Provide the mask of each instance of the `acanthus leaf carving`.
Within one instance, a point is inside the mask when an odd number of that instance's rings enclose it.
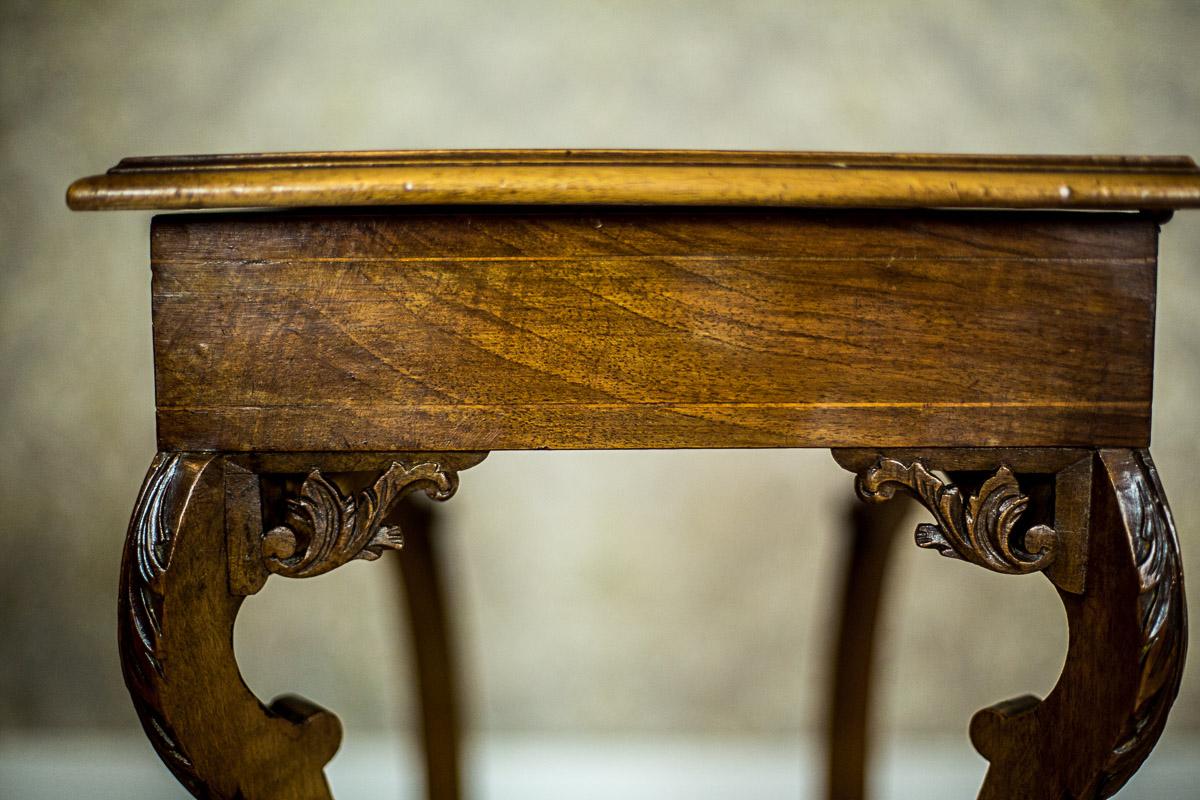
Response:
[[[1180,551],[1174,521],[1150,454],[1147,450],[1133,451],[1130,467],[1121,473],[1116,487],[1130,537],[1129,546],[1138,577],[1138,615],[1141,638],[1139,654],[1140,673],[1136,704],[1106,765],[1100,781],[1098,796],[1107,797],[1117,792],[1128,780],[1150,753],[1165,725],[1168,713],[1180,687],[1187,647],[1187,618]]]
[[[164,582],[175,550],[178,519],[199,477],[213,459],[210,454],[160,453],[154,460],[139,495],[130,524],[120,581],[118,635],[123,653],[122,669],[126,684],[149,739],[168,767],[181,783],[198,796],[203,787],[191,758],[186,752],[172,726],[162,713],[157,696],[164,678],[161,642],[163,632],[162,613]]]
[[[857,477],[856,486],[859,496],[866,501],[879,502],[892,498],[898,489],[906,490],[934,515],[936,522],[918,525],[915,536],[918,546],[936,550],[944,556],[964,560],[1004,574],[1025,574],[1046,569],[1054,559],[1057,537],[1053,529],[1045,525],[1031,526],[1022,537],[1018,535],[1018,521],[1029,505],[1029,498],[1021,493],[1016,478],[1006,466],[1002,466],[981,485],[978,492],[964,501],[960,489],[934,474],[920,460],[907,464],[891,458],[882,457]]]
[[[371,487],[345,495],[316,468],[309,472],[296,499],[289,500],[286,522],[266,532],[262,540],[262,555],[269,571],[288,577],[301,578],[323,574],[354,559],[373,560],[379,558],[385,549],[401,549],[404,537],[399,527],[383,525],[389,511],[400,498],[412,491],[422,488],[431,499],[444,500],[454,495],[458,484],[457,473],[432,462],[409,465],[395,461]]]

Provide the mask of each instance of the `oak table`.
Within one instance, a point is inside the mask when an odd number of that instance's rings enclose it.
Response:
[[[121,573],[119,638],[125,678],[145,730],[167,767],[198,798],[328,798],[324,768],[341,739],[338,718],[302,699],[284,696],[265,707],[242,683],[231,646],[238,606],[273,574],[302,579],[402,545],[397,502],[416,489],[446,500],[465,471],[494,449],[827,447],[854,474],[861,499],[881,502],[902,491],[926,506],[934,519],[916,530],[916,544],[1003,574],[1041,572],[1057,587],[1070,624],[1069,650],[1060,682],[1046,698],[1020,697],[978,712],[970,724],[971,740],[990,764],[980,798],[1093,798],[1116,793],[1155,746],[1179,686],[1187,636],[1177,535],[1149,453],[1158,231],[1173,209],[1200,206],[1200,170],[1187,158],[966,156],[636,151],[430,151],[134,158],[69,187],[72,209],[250,210],[156,216],[150,228],[158,450],[132,516]],[[426,725],[431,796],[454,797],[453,724],[439,725],[438,702],[452,703],[433,658],[425,663]],[[830,787],[835,798],[861,794],[861,750],[850,749]],[[414,588],[416,616],[442,613]],[[856,566],[870,595],[875,558]],[[848,714],[856,719],[854,687],[841,687]],[[435,648],[441,635],[437,619],[424,621]],[[853,570],[846,603],[857,599]]]

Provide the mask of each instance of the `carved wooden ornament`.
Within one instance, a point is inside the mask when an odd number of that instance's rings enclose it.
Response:
[[[1173,521],[1148,450],[1105,449],[1094,453],[1086,482],[1073,486],[1060,482],[1056,489],[1056,519],[1059,504],[1087,503],[1085,584],[1075,591],[1059,587],[1070,630],[1069,650],[1059,682],[1044,700],[1028,695],[998,703],[974,715],[970,730],[973,743],[991,765],[979,796],[981,800],[1021,798],[1106,798],[1116,793],[1136,771],[1160,736],[1180,684],[1186,650],[1187,629],[1181,562]],[[1011,471],[1002,465],[965,503],[960,490],[935,475],[919,459],[908,464],[883,456],[858,476],[857,489],[863,499],[882,502],[901,488],[913,494],[938,520],[918,528],[917,543],[1003,573],[1028,573],[1047,567],[1055,555],[1071,555],[1053,529],[1037,524],[1021,538],[1018,520],[1029,504]]]
[[[1174,526],[1153,462],[1146,450],[1099,450],[1093,493],[1090,558],[1086,592],[1080,596],[1060,591],[1071,633],[1067,657],[1058,684],[1043,701],[1031,696],[1016,698],[980,711],[971,722],[970,733],[977,750],[991,762],[980,800],[1006,800],[1014,797],[1107,798],[1119,791],[1146,758],[1162,732],[1181,681],[1186,651],[1187,623],[1179,548]]]
[[[1123,727],[1121,736],[1102,772],[1101,790],[1106,796],[1116,792],[1134,773],[1152,750],[1162,731],[1181,682],[1187,646],[1187,616],[1180,551],[1174,521],[1149,451],[1139,450],[1127,455],[1105,453],[1124,524],[1130,554],[1137,573],[1138,659],[1138,678],[1135,704]]]
[[[164,762],[193,796],[221,800],[273,800],[280,797],[326,800],[331,796],[322,769],[338,749],[342,731],[337,717],[303,698],[284,695],[265,705],[244,685],[234,656],[232,630],[243,597],[261,588],[261,582],[247,582],[248,591],[232,591],[229,568],[238,561],[229,545],[243,540],[243,531],[227,536],[227,515],[233,502],[234,519],[254,527],[255,544],[258,568],[296,577],[320,574],[354,558],[373,558],[401,541],[397,530],[382,525],[395,500],[419,487],[439,500],[450,496],[458,485],[455,469],[477,463],[478,457],[449,454],[442,463],[392,464],[372,486],[346,497],[314,468],[287,510],[286,525],[262,533],[257,476],[211,453],[163,453],[153,462],[131,521],[121,576],[119,631],[124,676],[145,731]],[[231,475],[237,492],[229,493]]]
[[[859,496],[866,501],[881,502],[891,498],[897,489],[907,490],[934,515],[936,522],[918,525],[915,536],[918,546],[937,550],[944,556],[961,559],[1005,574],[1023,574],[1044,570],[1053,562],[1057,537],[1053,529],[1044,525],[1031,526],[1021,537],[1017,525],[1030,500],[1020,492],[1016,479],[1008,467],[1002,466],[964,503],[959,488],[934,475],[920,460],[907,464],[890,458],[881,458],[859,476],[856,485]]]
[[[348,496],[343,494],[315,468],[310,471],[300,490],[299,498],[288,501],[287,523],[267,531],[263,536],[262,553],[269,571],[289,577],[300,578],[323,574],[354,559],[373,560],[379,558],[385,548],[398,549],[403,546],[403,536],[399,527],[382,525],[396,501],[409,492],[422,488],[432,499],[443,500],[453,496],[458,484],[457,474],[434,463],[423,463],[411,466],[393,462],[389,469],[369,488]]]
[[[129,543],[123,567],[119,605],[119,631],[125,680],[144,728],[152,744],[166,765],[182,784],[196,795],[203,787],[203,783],[157,700],[157,684],[165,678],[160,649],[165,576],[171,563],[180,517],[198,477],[211,461],[212,456],[190,457],[183,454],[166,454],[156,457],[144,482],[129,528]]]

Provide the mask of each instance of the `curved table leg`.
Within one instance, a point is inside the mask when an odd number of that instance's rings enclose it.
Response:
[[[440,499],[449,497],[458,482],[454,469],[477,463],[481,456],[447,456],[446,463],[391,464],[372,485],[347,494],[312,467],[295,495],[289,483],[271,495],[256,473],[213,454],[160,453],[153,462],[133,514],[122,565],[118,624],[123,673],[143,727],[162,760],[196,797],[241,800],[331,797],[322,769],[339,747],[340,725],[335,716],[302,699],[286,696],[265,707],[244,685],[234,657],[231,633],[243,597],[260,589],[270,572],[295,577],[322,574],[354,558],[375,559],[384,547],[400,547],[400,531],[382,524],[393,503],[410,490],[421,489]],[[273,516],[283,523],[264,532],[263,520]],[[337,467],[361,474],[361,466]]]
[[[917,544],[1005,573],[1045,572],[1059,589],[1070,627],[1069,651],[1060,681],[1044,701],[1028,695],[980,711],[971,722],[971,740],[990,764],[980,798],[1106,798],[1117,792],[1141,765],[1159,738],[1179,687],[1186,648],[1186,623],[1180,555],[1173,521],[1148,450],[1100,450],[1058,473],[1053,503],[1055,526],[1022,524],[1020,517],[1034,503],[1018,489],[1017,477],[1000,461],[971,497],[929,470],[920,459],[908,463],[884,456],[859,474],[858,489],[863,499],[885,500],[900,488],[912,494],[935,515],[937,523],[918,527]]]
[[[1049,797],[1103,798],[1115,794],[1137,770],[1157,742],[1179,687],[1185,658],[1187,629],[1180,555],[1172,517],[1148,451],[1108,450],[1100,452],[1092,486],[1090,540],[1086,591],[1081,596],[1060,591],[1070,626],[1070,642],[1063,674],[1049,696],[1038,704],[1033,697],[1007,702],[979,712],[971,723],[971,736],[977,750],[991,763],[980,798]]]
[[[905,503],[893,502],[879,505],[854,504],[848,509],[849,549],[846,559],[841,604],[830,676],[830,699],[827,711],[827,796],[833,800],[860,800],[867,796],[867,771],[869,759],[869,715],[874,664],[875,630],[893,543],[907,508]]]
[[[460,714],[458,705],[457,674],[448,615],[442,585],[441,563],[438,557],[438,543],[435,538],[437,516],[432,506],[407,500],[398,504],[395,516],[405,534],[404,551],[395,559],[406,606],[410,639],[417,674],[426,775],[426,796],[432,800],[457,800],[460,796]]]

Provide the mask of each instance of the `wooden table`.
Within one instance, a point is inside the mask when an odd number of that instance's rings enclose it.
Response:
[[[302,579],[403,544],[393,507],[408,492],[448,499],[464,471],[493,449],[830,447],[868,502],[910,493],[934,515],[916,534],[917,545],[1006,574],[1041,572],[1057,587],[1070,623],[1070,649],[1060,682],[1045,700],[1025,696],[980,711],[971,722],[971,740],[990,763],[981,798],[1106,797],[1121,787],[1154,747],[1179,686],[1187,638],[1177,535],[1149,453],[1158,230],[1173,209],[1200,206],[1200,172],[1189,158],[1075,158],[712,152],[513,151],[323,153],[131,159],[69,188],[68,203],[75,209],[258,209],[157,216],[150,227],[158,447],[129,528],[120,588],[120,644],[125,677],[146,732],[169,769],[199,798],[328,797],[323,769],[341,739],[337,717],[295,696],[262,705],[240,679],[230,637],[238,606],[273,574]],[[438,734],[437,703],[449,689],[427,686],[426,720],[432,797],[456,796],[452,730]],[[857,797],[860,749],[831,784],[832,797]]]

